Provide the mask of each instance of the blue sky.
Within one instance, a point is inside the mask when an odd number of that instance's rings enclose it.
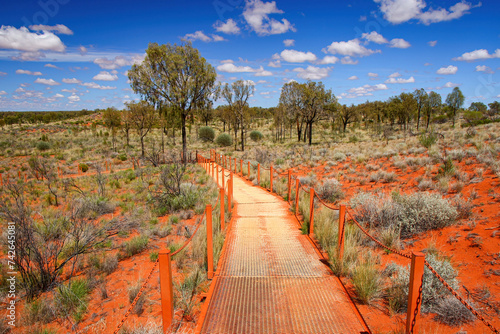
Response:
[[[111,106],[122,108],[125,102],[137,99],[127,82],[126,73],[134,62],[141,62],[149,42],[166,43],[180,43],[187,38],[217,70],[219,81],[225,83],[240,79],[251,80],[257,87],[250,106],[277,106],[282,85],[291,80],[303,81],[312,80],[322,81],[332,91],[342,104],[357,104],[369,100],[385,100],[391,96],[421,88],[440,93],[444,99],[458,85],[466,97],[466,106],[475,101],[487,103],[500,99],[499,73],[500,69],[500,2],[495,0],[480,1],[396,0],[306,1],[226,0],[192,1],[150,0],[141,1],[22,0],[4,2],[0,14],[0,110],[73,110],[103,108]]]

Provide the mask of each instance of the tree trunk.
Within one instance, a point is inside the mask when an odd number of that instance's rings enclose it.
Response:
[[[186,124],[186,115],[181,115],[181,119],[182,143],[182,150],[183,154],[182,157],[182,161],[185,165],[186,161],[187,151],[187,143]]]
[[[419,130],[419,126],[421,114],[421,108],[418,108],[417,121],[417,131]]]
[[[302,141],[301,140],[301,126],[299,126],[299,120],[297,119],[297,126],[298,142]]]
[[[312,121],[309,125],[309,144],[311,147],[312,143],[312,127],[313,123]]]
[[[241,144],[242,152],[244,152],[244,130],[243,123],[242,121],[241,130]]]
[[[140,138],[141,144],[141,148],[142,156],[144,159],[145,155],[144,142],[144,137],[146,136],[141,135]]]

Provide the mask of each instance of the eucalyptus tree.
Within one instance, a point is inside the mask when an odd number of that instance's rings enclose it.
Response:
[[[227,102],[232,111],[236,117],[237,123],[239,127],[241,135],[241,150],[244,151],[244,144],[245,118],[247,118],[249,110],[249,106],[248,102],[249,98],[253,95],[255,90],[255,84],[251,81],[243,80],[239,80],[234,82],[230,85],[226,83],[222,89],[221,95]],[[235,139],[235,148],[237,144]]]
[[[424,109],[426,117],[426,130],[427,132],[430,122],[430,121],[432,114],[436,113],[441,107],[442,103],[441,95],[433,91],[431,91],[428,96],[430,96],[429,97],[425,106]]]
[[[457,111],[461,108],[464,103],[465,99],[464,95],[458,87],[455,87],[451,93],[447,95],[446,102],[446,103],[450,109],[452,117],[453,126],[455,126],[456,115]]]
[[[417,110],[417,132],[419,129],[421,115],[421,112],[424,107],[426,104],[429,97],[426,91],[422,88],[414,91],[413,94],[414,98],[416,102]]]
[[[187,155],[187,143],[186,122],[200,106],[205,105],[207,100],[211,99],[216,91],[215,83],[217,74],[214,68],[202,57],[197,49],[192,47],[192,43],[188,42],[183,45],[172,44],[160,45],[153,43],[149,44],[144,61],[140,64],[133,65],[128,75],[133,90],[147,100],[156,99],[164,105],[168,105],[171,111],[180,117],[181,124],[183,155],[184,162]]]
[[[303,118],[301,112],[301,95],[300,84],[295,81],[291,81],[291,82],[284,84],[281,91],[279,102],[286,110],[286,115],[290,123],[296,123],[297,131],[297,141],[300,141],[301,139],[303,124]]]
[[[112,138],[112,142],[113,150],[117,151],[116,150],[116,134],[121,125],[121,115],[120,111],[113,107],[111,107],[106,109],[103,113],[102,118],[106,127],[111,131]]]
[[[157,120],[157,116],[154,107],[149,103],[145,101],[140,101],[136,103],[133,102],[126,104],[128,111],[130,121],[132,126],[136,131],[140,139],[142,156],[143,157],[145,156],[144,139],[145,137],[150,131],[155,124]]]
[[[342,127],[344,134],[346,131],[347,125],[350,123],[354,122],[358,114],[358,109],[353,104],[349,107],[345,105],[341,105],[338,109],[338,115],[342,123]]]

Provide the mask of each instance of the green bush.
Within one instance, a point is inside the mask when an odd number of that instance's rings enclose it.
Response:
[[[218,136],[217,135],[216,141],[215,139],[217,145],[224,147],[231,146],[232,144],[232,140],[231,136],[225,133],[223,133]]]
[[[88,165],[84,163],[80,163],[79,166],[82,171],[83,173],[84,171],[84,173],[88,171],[89,167]]]
[[[87,280],[83,279],[73,280],[69,285],[62,285],[58,288],[58,292],[55,300],[58,311],[63,317],[65,316],[72,315],[74,320],[78,323],[82,320],[83,316],[87,310],[87,298],[90,291],[89,285]]]
[[[50,143],[45,141],[39,141],[36,146],[38,150],[43,151],[49,150],[51,147]]]
[[[369,304],[381,296],[382,292],[382,277],[380,272],[376,266],[377,257],[372,252],[367,252],[361,261],[354,266],[352,276],[353,285],[356,292],[357,298],[362,304]]]
[[[127,160],[127,156],[126,153],[122,153],[118,155],[117,158],[118,159],[122,161],[126,161]]]
[[[260,141],[263,137],[262,133],[258,131],[255,130],[251,132],[250,135],[251,140],[255,142]]]
[[[140,253],[146,249],[149,242],[149,238],[146,236],[137,236],[126,242],[124,246],[123,245],[125,254],[129,257],[134,255]]]
[[[213,142],[214,138],[215,138],[215,132],[211,127],[205,126],[199,128],[199,138],[204,142]]]
[[[437,135],[433,132],[431,131],[430,133],[426,134],[422,134],[419,138],[420,143],[424,146],[424,147],[429,148],[436,143],[437,139]]]

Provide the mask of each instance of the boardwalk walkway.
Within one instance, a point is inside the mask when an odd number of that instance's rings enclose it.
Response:
[[[288,204],[279,198],[260,188],[252,186],[249,182],[234,176],[234,199],[237,204],[234,221],[226,238],[226,246],[207,301],[208,305],[201,329],[202,333],[357,333],[368,332],[363,321],[338,280],[320,260],[317,252],[308,239],[301,234],[294,216],[288,210]]]

